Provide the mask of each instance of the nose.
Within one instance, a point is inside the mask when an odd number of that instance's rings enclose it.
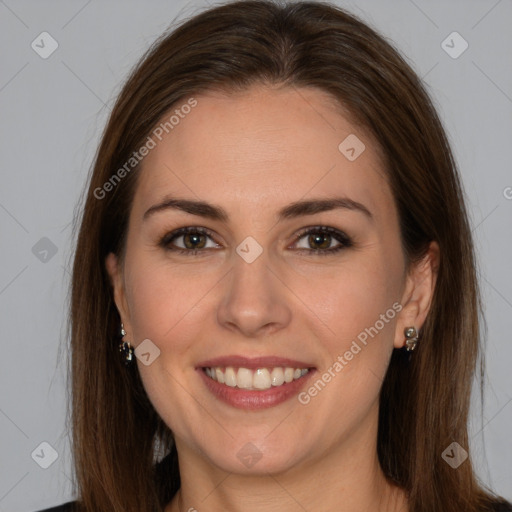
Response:
[[[271,268],[265,251],[256,260],[249,263],[237,254],[233,255],[233,267],[224,280],[222,294],[217,313],[217,319],[220,325],[247,338],[257,338],[277,331],[286,327],[291,322],[291,311],[290,306],[291,292],[277,274],[275,270]]]

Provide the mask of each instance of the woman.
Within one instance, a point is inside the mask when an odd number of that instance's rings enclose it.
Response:
[[[155,44],[131,75],[118,98],[100,144],[81,221],[73,272],[72,311],[73,434],[78,501],[53,510],[148,512],[261,510],[463,512],[512,510],[511,506],[478,484],[468,451],[467,424],[471,382],[479,349],[478,326],[479,299],[471,237],[460,182],[442,126],[419,79],[389,43],[356,18],[329,4],[295,2],[281,5],[263,1],[241,1],[213,8],[191,19]]]

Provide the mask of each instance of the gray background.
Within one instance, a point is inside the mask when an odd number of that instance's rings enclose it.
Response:
[[[197,13],[207,2],[163,1],[0,1],[0,41],[2,49],[0,71],[0,132],[1,155],[0,208],[1,261],[0,268],[1,355],[0,360],[0,512],[28,512],[72,499],[69,477],[71,473],[69,436],[66,427],[66,305],[72,247],[71,222],[106,118],[124,78],[148,45],[174,21]],[[512,34],[512,0],[402,1],[337,1],[371,24],[398,46],[429,87],[450,136],[466,189],[478,254],[488,330],[487,373],[484,411],[475,398],[471,426],[471,451],[481,479],[507,498],[512,500],[512,394],[511,361],[512,273],[510,268],[512,245]],[[50,33],[60,46],[45,60],[30,45],[44,30]],[[457,58],[450,57],[441,44],[451,32],[458,31],[470,46]],[[55,449],[59,458],[45,470],[38,465],[50,462],[50,449],[37,447],[45,441]],[[452,53],[461,49],[461,41],[447,39]]]

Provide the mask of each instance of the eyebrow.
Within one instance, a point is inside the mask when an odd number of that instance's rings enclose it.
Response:
[[[347,197],[335,197],[334,198],[303,200],[294,202],[281,209],[278,213],[278,219],[281,220],[296,218],[302,216],[315,214],[336,209],[346,209],[364,214],[369,220],[373,220],[372,214],[368,208],[362,204]],[[143,220],[147,219],[151,216],[159,212],[176,209],[194,215],[210,219],[224,222],[228,222],[229,218],[228,214],[222,207],[203,201],[174,198],[166,198],[161,202],[149,208],[143,215]]]

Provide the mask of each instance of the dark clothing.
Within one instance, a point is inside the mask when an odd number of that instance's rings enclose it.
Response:
[[[38,512],[73,512],[72,506],[74,502],[69,502],[62,505],[52,508],[43,510]],[[503,502],[497,504],[493,510],[493,512],[512,512],[512,504],[507,502]]]
[[[73,502],[68,502],[64,504],[51,508],[43,510],[39,512],[72,512],[72,506],[75,502],[71,501]]]

